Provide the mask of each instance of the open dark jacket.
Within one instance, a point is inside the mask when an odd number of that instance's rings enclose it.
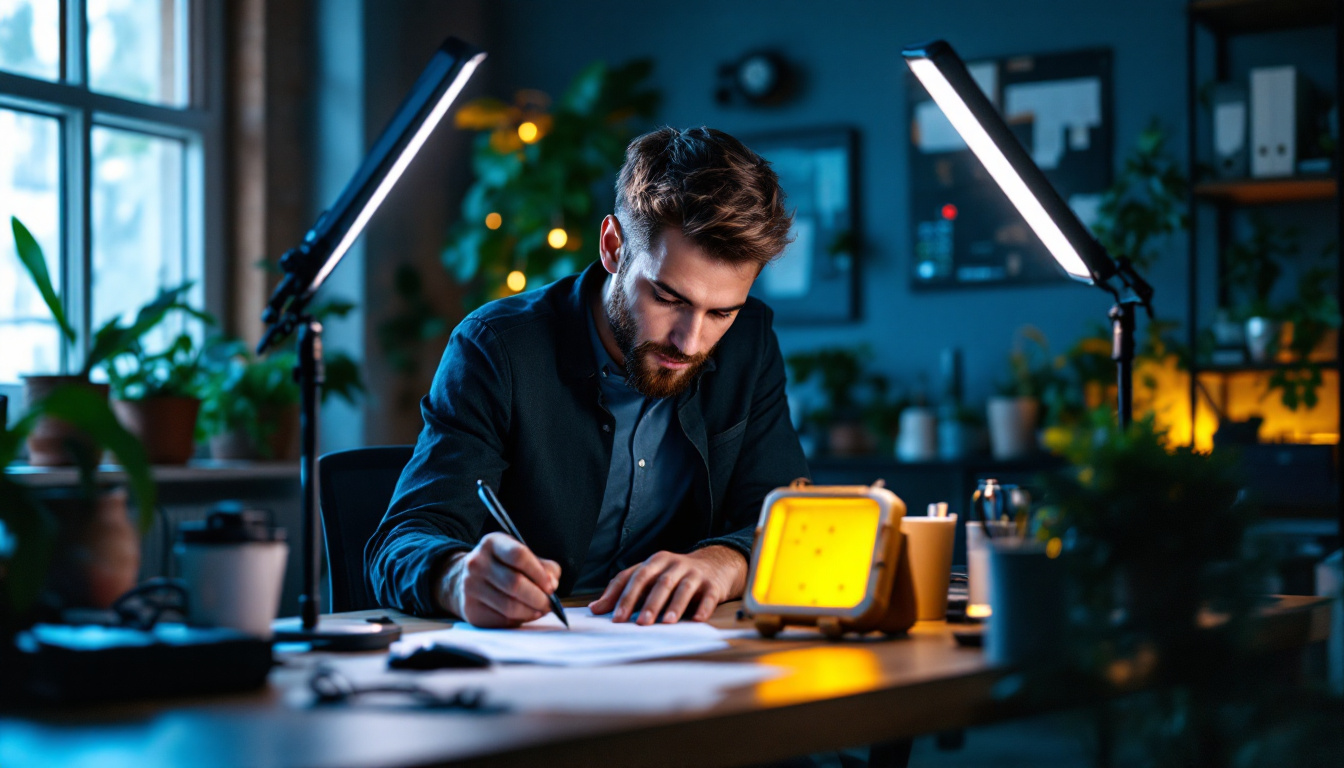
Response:
[[[612,416],[601,406],[595,358],[586,327],[587,300],[607,275],[596,262],[585,271],[541,289],[492,302],[470,314],[455,328],[421,409],[425,425],[386,514],[365,550],[370,586],[381,604],[419,615],[441,614],[431,577],[435,565],[448,554],[472,548],[484,534],[496,528],[475,493],[478,478],[493,486],[532,551],[561,565],[560,593],[568,594],[578,576],[596,528],[612,453]],[[789,416],[785,391],[786,374],[768,307],[753,298],[742,308],[697,381],[677,398],[677,422],[700,458],[690,492],[659,541],[659,549],[683,552],[713,544],[727,545],[749,558],[761,502],[769,491],[809,472]]]

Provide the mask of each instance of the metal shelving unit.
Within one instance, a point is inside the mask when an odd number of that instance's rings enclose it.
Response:
[[[1215,77],[1224,82],[1230,73],[1229,40],[1234,36],[1313,27],[1332,27],[1334,32],[1335,78],[1333,97],[1337,105],[1344,105],[1344,0],[1192,0],[1187,7],[1187,152],[1189,177],[1195,181],[1191,188],[1188,275],[1188,330],[1191,349],[1195,349],[1199,328],[1199,292],[1198,288],[1200,243],[1198,219],[1202,209],[1212,208],[1216,220],[1214,249],[1219,252],[1229,240],[1231,214],[1237,207],[1282,204],[1333,199],[1335,203],[1337,241],[1344,244],[1344,199],[1338,192],[1344,185],[1344,159],[1337,150],[1332,174],[1326,176],[1201,180],[1197,178],[1200,126],[1198,99],[1199,29],[1207,30],[1212,35]],[[1192,363],[1190,401],[1192,423],[1196,416],[1199,396],[1197,381],[1199,372],[1233,374],[1273,371],[1277,365],[1203,366]],[[1336,295],[1344,298],[1344,248],[1340,249]],[[1336,510],[1339,533],[1344,534],[1344,495],[1336,494]],[[1333,360],[1321,366],[1339,372],[1339,360],[1344,360],[1344,333]],[[1344,419],[1344,386],[1340,386],[1340,415]],[[1338,474],[1338,445],[1335,460]]]

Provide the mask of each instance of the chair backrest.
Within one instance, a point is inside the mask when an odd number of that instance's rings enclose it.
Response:
[[[412,456],[413,445],[367,447],[336,452],[321,456],[318,461],[319,492],[326,549],[332,612],[352,611],[379,607],[368,586],[364,549],[388,508],[400,476]]]

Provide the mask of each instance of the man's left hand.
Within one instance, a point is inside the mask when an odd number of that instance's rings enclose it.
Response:
[[[654,554],[644,562],[621,571],[610,583],[602,595],[588,606],[595,615],[613,611],[612,620],[618,622],[632,620],[641,625],[650,625],[660,620],[665,623],[674,623],[687,614],[689,608],[695,604],[694,621],[706,621],[721,602],[739,597],[744,591],[748,565],[741,554],[728,547],[712,545],[684,555],[663,551]]]

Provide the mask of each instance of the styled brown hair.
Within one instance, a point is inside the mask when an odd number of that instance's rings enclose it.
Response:
[[[615,209],[627,241],[645,249],[663,228],[674,227],[709,256],[732,264],[755,263],[762,267],[778,256],[789,242],[792,214],[784,209],[785,195],[769,163],[729,134],[702,126],[683,131],[665,127],[634,139],[627,148],[626,159],[617,177]]]

